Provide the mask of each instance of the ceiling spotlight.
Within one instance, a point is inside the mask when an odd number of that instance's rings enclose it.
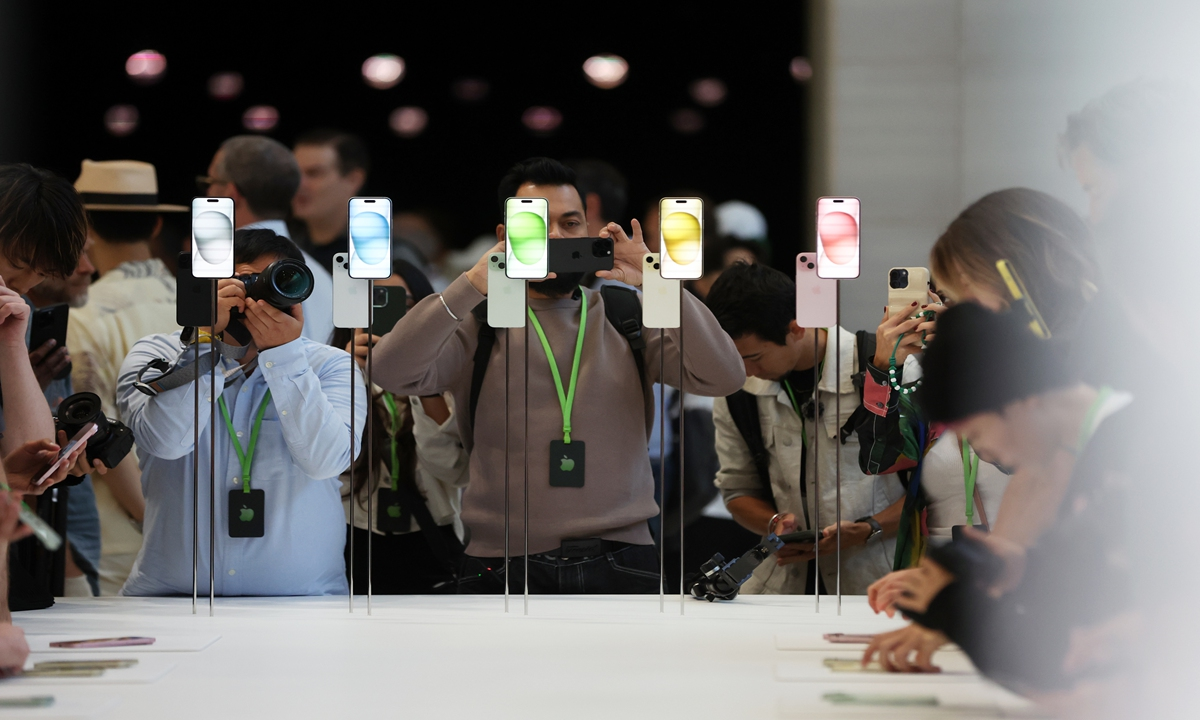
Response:
[[[670,124],[676,131],[685,134],[694,134],[703,129],[705,122],[703,117],[700,112],[690,108],[682,108],[674,112],[670,117]]]
[[[114,105],[105,112],[104,119],[104,126],[110,134],[117,137],[126,137],[136,130],[139,120],[138,110],[133,105]]]
[[[248,108],[243,115],[243,125],[247,130],[263,132],[271,130],[278,124],[279,116],[277,109],[272,106],[266,105],[258,105]]]
[[[689,87],[690,94],[696,103],[705,107],[715,107],[724,101],[728,90],[724,82],[715,78],[705,78],[694,81]]]
[[[125,69],[128,76],[136,82],[143,84],[152,84],[160,80],[165,73],[167,64],[165,56],[155,50],[144,50],[130,55],[125,64]]]
[[[797,83],[803,83],[809,81],[813,75],[813,69],[811,64],[807,58],[801,57],[794,57],[790,64],[790,74]]]
[[[555,108],[547,106],[534,106],[527,109],[522,116],[522,122],[528,129],[538,134],[548,134],[554,131],[561,123],[563,118],[561,112]]]
[[[428,122],[428,113],[420,107],[407,106],[395,109],[389,116],[389,125],[394,132],[401,137],[410,138],[417,136],[424,130]]]
[[[362,64],[362,74],[366,83],[375,89],[387,89],[393,87],[402,80],[405,72],[405,63],[403,59],[393,54],[379,54],[369,58]]]
[[[489,93],[490,87],[485,79],[473,77],[467,77],[456,80],[452,86],[452,92],[456,98],[464,102],[472,103],[483,100]]]
[[[208,93],[214,98],[220,100],[229,100],[239,96],[244,86],[244,78],[239,72],[223,72],[212,75],[208,82]]]
[[[616,55],[606,54],[589,57],[583,64],[583,70],[589,82],[595,86],[604,89],[612,89],[622,84],[627,78],[629,67],[626,60]]]

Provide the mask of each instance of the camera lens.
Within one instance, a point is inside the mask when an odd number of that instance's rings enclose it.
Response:
[[[311,292],[311,275],[304,272],[300,269],[293,266],[283,266],[275,273],[273,279],[275,287],[284,296],[290,299],[307,297]]]
[[[810,262],[807,266],[809,270],[810,269],[814,269],[815,268],[815,264]]]
[[[909,274],[906,269],[898,268],[890,270],[889,277],[889,286],[894,289],[904,289],[908,287],[909,281]]]

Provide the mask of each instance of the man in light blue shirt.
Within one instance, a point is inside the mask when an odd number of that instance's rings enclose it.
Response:
[[[183,352],[180,333],[150,336],[137,342],[121,367],[117,395],[119,407],[136,437],[146,499],[145,540],[122,595],[168,595],[192,592],[192,461],[198,461],[201,480],[199,509],[200,525],[199,572],[200,592],[208,592],[209,433],[216,432],[216,593],[222,595],[305,595],[344,594],[348,591],[343,554],[346,531],[338,478],[358,452],[366,407],[363,379],[347,353],[301,336],[303,314],[298,305],[284,311],[246,297],[240,280],[218,282],[218,335],[229,325],[231,308],[245,313],[241,321],[253,339],[241,360],[222,358],[216,372],[216,393],[224,406],[217,414],[217,427],[211,427],[207,401],[201,404],[199,454],[193,444],[194,389],[191,382],[150,397],[134,387],[139,372],[156,358],[181,358],[174,372],[184,372],[195,361],[191,346]],[[235,275],[257,273],[279,258],[303,258],[292,241],[262,229],[235,232]],[[354,409],[355,438],[350,437],[352,382],[360,400]],[[201,398],[209,398],[209,373],[199,377]],[[250,480],[245,479],[241,454],[248,455]],[[201,367],[212,344],[201,341]],[[261,537],[246,530],[261,521]]]

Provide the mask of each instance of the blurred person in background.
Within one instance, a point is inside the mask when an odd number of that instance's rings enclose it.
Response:
[[[101,277],[90,288],[86,305],[71,312],[68,328],[68,345],[73,361],[72,380],[75,392],[91,392],[99,396],[106,416],[122,420],[115,400],[119,369],[134,342],[146,335],[175,331],[176,280],[160,259],[152,257],[151,242],[163,226],[162,213],[188,211],[188,207],[159,203],[156,170],[150,163],[128,160],[98,162],[84,159],[75,186],[88,213],[91,262]],[[142,542],[141,525],[144,518],[145,504],[136,454],[131,451],[118,466],[93,479],[102,537],[99,567],[101,594],[114,596],[127,577]]]
[[[348,250],[348,201],[359,194],[366,182],[370,166],[370,158],[365,144],[355,135],[332,129],[316,129],[301,135],[295,142],[293,152],[301,173],[299,189],[292,200],[292,208],[295,218],[303,225],[303,232],[297,235],[298,244],[310,253],[327,272],[332,271],[333,255]]]
[[[757,207],[740,200],[731,200],[718,204],[712,213],[716,221],[712,228],[713,234],[726,237],[736,242],[752,244],[759,248],[753,253],[761,258],[769,258],[771,254],[766,218]]]
[[[91,477],[87,474],[79,484],[66,489],[67,522],[63,596],[96,596],[100,595],[99,572],[101,553],[101,526]],[[85,306],[95,268],[87,255],[96,241],[89,236],[79,257],[75,273],[65,279],[49,276],[28,291],[27,296],[36,309],[58,304],[67,304],[72,310]],[[74,393],[69,369],[70,359],[67,346],[57,347],[55,339],[49,339],[42,347],[30,349],[30,361],[51,410],[55,414],[61,402]]]
[[[414,211],[398,211],[393,213],[393,258],[404,261],[421,269],[436,292],[444,289],[450,282],[442,276],[441,265],[445,259],[446,251],[441,235],[430,216],[426,213]]]
[[[793,279],[767,266],[736,263],[718,278],[706,301],[723,329],[734,341],[749,376],[739,393],[714,401],[713,413],[720,466],[715,482],[731,515],[744,527],[760,536],[812,529],[818,532],[819,549],[812,543],[788,543],[769,561],[762,563],[742,588],[743,593],[803,594],[834,587],[837,576],[837,443],[842,443],[841,474],[842,526],[841,589],[850,594],[864,594],[870,584],[890,571],[905,493],[896,475],[868,475],[857,468],[858,447],[852,432],[862,414],[859,385],[873,345],[866,333],[853,334],[840,328],[801,328],[796,323],[796,291]],[[751,448],[744,424],[757,422],[763,448]],[[840,358],[832,333],[840,333]],[[820,558],[819,577],[813,557],[818,549]],[[818,402],[822,412],[819,426],[815,411]],[[819,443],[819,452],[811,453],[812,443]],[[819,503],[821,526],[816,526]]]
[[[575,171],[579,189],[582,194],[585,207],[588,228],[601,228],[613,223],[624,225],[628,199],[628,185],[624,176],[613,165],[598,159],[583,159],[581,160],[568,160],[563,163]]]
[[[301,182],[301,173],[295,157],[281,142],[259,135],[243,135],[231,138],[222,143],[212,159],[202,190],[210,197],[232,197],[235,204],[234,229],[268,229],[283,237],[290,238],[286,218]],[[333,333],[333,287],[330,272],[307,253],[303,253],[304,261],[313,274],[314,282],[311,296],[304,302],[304,335],[315,342],[327,344]]]
[[[454,593],[463,551],[464,530],[460,519],[462,490],[468,482],[468,455],[463,448],[449,393],[425,397],[395,396],[377,387],[372,388],[374,427],[371,460],[362,454],[356,463],[352,489],[349,472],[342,474],[342,495],[349,523],[350,504],[354,502],[353,533],[357,551],[351,563],[347,542],[347,563],[357,587],[367,587],[367,527],[375,534],[371,575],[373,591],[379,594]],[[419,268],[404,260],[394,260],[392,277],[374,282],[376,287],[404,287],[408,309],[435,292]],[[338,329],[333,344],[352,351],[365,373],[367,342],[378,343],[381,337],[358,330]],[[375,465],[372,506],[377,516],[369,517],[366,480],[369,461]],[[392,499],[399,502],[392,513]],[[390,500],[382,503],[381,493]]]

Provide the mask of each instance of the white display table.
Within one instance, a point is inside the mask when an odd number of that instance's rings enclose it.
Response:
[[[113,718],[554,718],[615,718],[910,717],[991,716],[1023,710],[1023,701],[975,676],[952,681],[917,675],[878,684],[858,677],[813,675],[806,668],[828,657],[856,656],[854,647],[832,646],[827,650],[777,650],[776,636],[826,632],[875,632],[900,626],[902,622],[872,615],[861,597],[845,597],[840,618],[834,598],[824,598],[816,615],[811,597],[747,596],[719,605],[689,599],[681,618],[679,597],[669,597],[663,614],[657,596],[531,596],[529,616],[524,616],[521,596],[513,596],[507,616],[499,596],[397,596],[373,598],[373,615],[367,616],[365,597],[356,598],[354,615],[343,598],[217,598],[215,617],[209,618],[206,597],[192,616],[190,598],[64,599],[49,610],[18,613],[13,620],[44,649],[46,635],[88,638],[130,635],[161,636],[162,648],[117,648],[70,657],[139,657],[151,664],[171,661],[173,669],[151,682],[73,684],[67,679],[20,684],[0,682],[0,695],[54,694],[61,708],[94,701]],[[820,698],[831,691],[937,695],[949,708],[834,707]],[[952,651],[943,659],[959,666],[966,658]],[[35,717],[64,717],[47,709]],[[26,717],[0,709],[0,717]]]

